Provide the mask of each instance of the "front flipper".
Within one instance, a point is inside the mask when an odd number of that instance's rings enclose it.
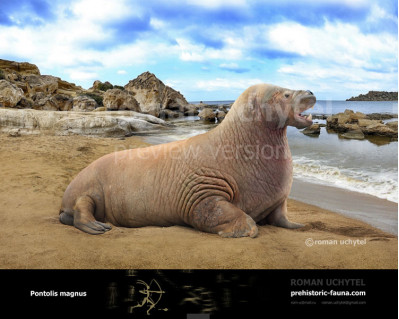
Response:
[[[206,232],[218,234],[223,237],[249,237],[253,238],[257,236],[258,230],[255,221],[248,215],[240,209],[224,199],[219,197],[210,197],[202,200],[194,209],[191,215],[191,219],[190,224],[195,228]]]
[[[280,227],[291,229],[295,229],[303,227],[305,225],[298,223],[292,222],[287,219],[287,201],[285,200],[284,202],[268,215],[262,220],[258,222],[259,225],[263,225],[268,224],[275,226]]]

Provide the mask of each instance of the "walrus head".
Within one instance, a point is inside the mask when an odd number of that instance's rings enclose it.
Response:
[[[316,99],[311,91],[299,90],[292,90],[268,84],[259,84],[250,87],[242,93],[233,105],[231,111],[242,120],[256,121],[260,121],[269,128],[276,129],[283,128],[289,125],[301,129],[312,125],[312,118],[311,114],[305,117],[301,114],[308,109],[314,106]]]

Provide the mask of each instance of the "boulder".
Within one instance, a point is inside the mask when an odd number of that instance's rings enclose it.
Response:
[[[34,97],[37,93],[41,92],[47,95],[55,94],[58,88],[58,80],[56,77],[48,75],[40,76],[42,75],[28,75],[23,78],[26,86],[24,91],[26,95],[30,97]]]
[[[20,129],[10,129],[8,132],[8,136],[11,137],[19,137],[21,136],[20,131]]]
[[[93,99],[88,96],[84,95],[83,95],[73,98],[73,105],[72,110],[75,111],[82,111],[84,112],[91,111],[95,110],[98,106],[97,102]]]
[[[183,112],[185,116],[196,116],[200,113],[199,112],[196,106],[192,104],[188,104],[184,106],[182,112]]]
[[[130,110],[140,112],[140,107],[138,103],[131,93],[123,90],[117,89],[109,89],[104,93],[103,103],[106,108],[110,110]]]
[[[304,134],[310,136],[318,136],[320,133],[320,125],[318,124],[313,124],[301,131]]]
[[[0,80],[0,105],[4,106],[5,107],[10,107],[12,108],[17,106],[17,105],[21,100],[24,96],[23,90],[5,80]]]
[[[390,122],[387,122],[386,125],[387,126],[391,129],[395,131],[398,131],[398,121],[394,121]]]
[[[372,125],[374,125],[382,123],[382,121],[380,120],[361,119],[358,120],[358,125],[361,127],[366,127]]]
[[[364,128],[362,128],[363,133],[367,135],[371,135],[384,136],[396,138],[398,137],[398,132],[393,129],[387,125],[386,125],[382,123],[376,123],[368,126]]]
[[[219,122],[223,121],[226,115],[227,114],[223,111],[217,111],[216,117],[218,121]]]
[[[216,114],[214,113],[212,109],[208,108],[204,108],[201,112],[199,112],[198,116],[199,116],[201,120],[208,122],[215,122],[216,120]]]
[[[144,72],[135,79],[131,81],[124,87],[126,91],[131,92],[140,106],[141,112],[159,116],[161,109],[180,110],[188,104],[183,95],[166,85],[153,74],[149,72]]]
[[[38,110],[61,111],[68,111],[72,109],[73,105],[73,101],[70,96],[61,94],[50,95],[50,96],[40,94],[35,96],[36,97],[34,101],[33,108],[33,109]]]
[[[365,136],[360,128],[359,128],[352,130],[348,130],[348,131],[340,135],[342,137],[348,139],[355,139],[362,140],[366,137]]]
[[[33,99],[27,98],[24,96],[19,102],[17,106],[17,108],[33,108],[34,102],[31,100]]]

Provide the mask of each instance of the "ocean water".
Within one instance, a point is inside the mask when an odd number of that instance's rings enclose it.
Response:
[[[320,137],[310,137],[303,134],[297,129],[293,127],[288,127],[287,132],[288,139],[293,159],[294,171],[294,178],[315,184],[325,185],[370,195],[397,203],[398,199],[398,142],[387,143],[386,139],[355,140],[341,139],[337,133],[329,133],[322,127]],[[398,113],[398,101],[390,102],[334,101],[318,101],[313,109],[307,111],[306,113],[319,114],[334,114],[349,109],[362,112],[367,114],[374,113]],[[148,142],[157,144],[185,138],[203,133],[213,128],[215,124],[203,124],[197,117],[173,119],[175,126],[171,131],[146,137]],[[227,104],[234,101],[203,101],[208,104]],[[314,120],[314,123],[326,123],[322,120]]]
[[[312,137],[306,136],[296,129],[292,127],[288,127],[287,133],[293,159],[294,171],[294,177],[304,181],[336,187],[367,194],[398,203],[398,143],[394,142],[383,144],[378,141],[341,139],[336,133],[328,133],[326,129],[322,128],[321,133],[319,137]]]

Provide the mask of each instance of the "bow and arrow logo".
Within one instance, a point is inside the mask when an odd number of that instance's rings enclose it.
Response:
[[[142,280],[138,280],[137,283],[145,287],[144,288],[139,290],[138,292],[143,295],[144,295],[144,297],[141,302],[136,305],[131,307],[130,310],[132,313],[134,308],[141,308],[145,306],[149,307],[148,308],[147,311],[147,315],[149,315],[151,310],[154,309],[161,299],[163,294],[165,293],[160,286],[158,282],[154,279],[153,278],[149,284]],[[166,308],[162,309],[158,309],[164,311],[169,311],[167,310],[169,309]]]

